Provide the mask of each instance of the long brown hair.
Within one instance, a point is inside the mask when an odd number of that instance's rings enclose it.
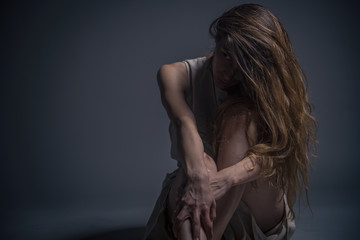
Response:
[[[258,115],[256,123],[258,135],[256,144],[250,147],[246,154],[256,156],[256,161],[261,167],[261,176],[269,179],[273,185],[286,192],[292,218],[296,217],[292,208],[296,201],[298,193],[302,194],[305,190],[307,202],[309,205],[308,190],[308,173],[311,168],[309,156],[315,152],[317,123],[312,113],[312,108],[307,95],[307,77],[295,57],[291,43],[287,33],[278,18],[263,6],[256,4],[242,4],[231,9],[212,22],[209,29],[217,44],[221,42],[239,71],[239,93],[239,97],[225,103],[219,108],[214,121],[214,134],[215,138],[214,145],[219,141],[221,127],[226,119],[226,110],[243,101]]]

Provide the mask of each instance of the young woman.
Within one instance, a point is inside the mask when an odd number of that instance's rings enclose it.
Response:
[[[289,239],[295,230],[293,206],[299,193],[308,191],[308,169],[310,165],[308,156],[315,141],[316,122],[311,113],[311,108],[306,91],[306,77],[295,57],[287,33],[277,17],[261,5],[253,4],[242,4],[231,9],[215,20],[209,29],[216,42],[215,51],[208,56],[162,66],[158,73],[158,81],[164,106],[171,120],[169,130],[171,138],[171,156],[178,161],[179,168],[167,176],[163,184],[163,188],[147,226],[145,239]]]

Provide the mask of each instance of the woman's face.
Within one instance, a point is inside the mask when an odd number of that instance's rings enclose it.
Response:
[[[238,82],[235,77],[236,73],[236,68],[235,70],[234,64],[231,59],[225,48],[220,44],[217,44],[213,58],[212,67],[212,69],[213,79],[216,86],[224,90],[227,90],[236,85],[237,85]]]

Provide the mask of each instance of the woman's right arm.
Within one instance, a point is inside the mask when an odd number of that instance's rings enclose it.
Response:
[[[170,119],[177,125],[180,134],[183,157],[182,161],[182,165],[187,176],[187,182],[184,188],[183,195],[177,205],[174,221],[174,231],[177,232],[181,226],[182,222],[188,218],[190,218],[192,225],[192,234],[194,239],[200,238],[200,226],[203,226],[208,238],[211,239],[212,235],[212,223],[216,213],[214,196],[210,187],[207,169],[203,160],[204,154],[203,142],[198,133],[194,114],[188,105],[185,100],[185,94],[189,87],[187,70],[184,63],[179,62],[171,64],[163,65],[159,70],[157,76],[159,86],[161,93],[161,99]]]
[[[185,171],[188,177],[193,178],[199,178],[207,176],[207,172],[203,162],[203,155],[204,149],[202,141],[198,133],[194,114],[188,105],[185,100],[185,93],[189,87],[187,71],[184,64],[180,62],[161,66],[157,75],[158,84],[160,89],[162,102],[164,107],[166,110],[169,117],[176,125],[179,130],[182,140],[183,159],[181,159]]]

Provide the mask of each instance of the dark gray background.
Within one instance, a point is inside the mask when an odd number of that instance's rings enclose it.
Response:
[[[15,2],[1,6],[1,132],[1,239],[64,239],[132,227],[144,227],[161,188],[161,183],[166,173],[175,169],[176,165],[169,155],[168,118],[162,106],[156,80],[156,71],[163,64],[204,55],[215,46],[207,31],[212,20],[231,7],[243,1],[83,1]],[[358,32],[359,16],[355,1],[283,1],[253,1],[265,6],[278,16],[287,29],[297,57],[309,78],[309,96],[315,107],[314,113],[319,123],[318,137],[319,141],[318,156],[314,161],[314,169],[310,184],[310,194],[314,216],[305,208],[299,217],[295,239],[348,239],[355,233],[359,216],[359,159],[358,155],[359,115],[359,36]]]

